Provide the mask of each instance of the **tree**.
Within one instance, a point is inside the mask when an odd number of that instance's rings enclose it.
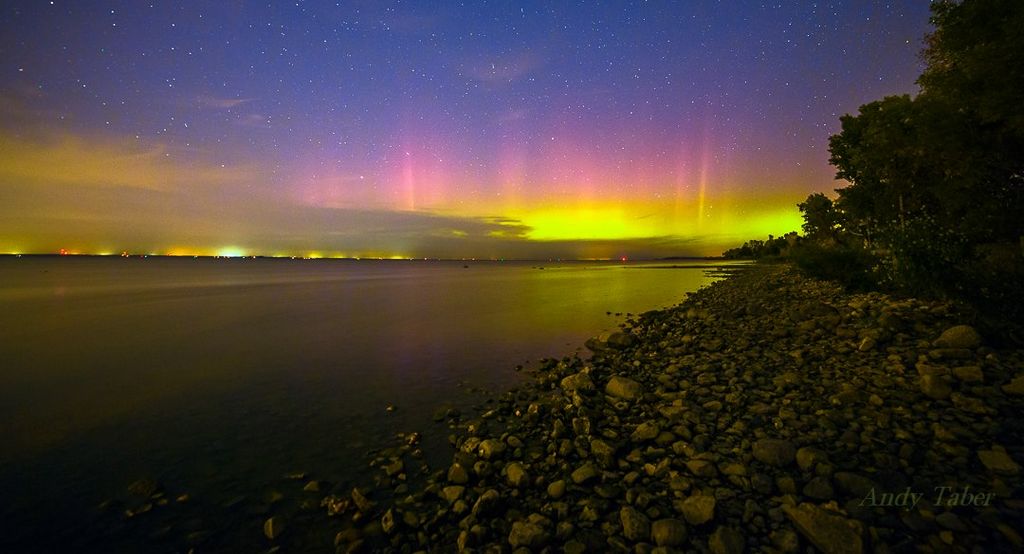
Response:
[[[923,54],[927,67],[918,80],[924,94],[942,98],[966,111],[972,112],[982,123],[995,125],[1002,132],[1014,135],[1019,139],[1024,135],[1024,111],[1020,110],[1024,80],[1024,4],[1018,0],[966,0],[962,2],[947,1],[932,3],[932,23],[936,30],[926,37],[926,48]]]
[[[932,5],[935,31],[927,37],[927,47],[922,55],[928,66],[918,81],[923,90],[918,96],[892,96],[861,106],[856,116],[842,116],[842,131],[830,138],[830,160],[837,169],[837,178],[849,180],[852,185],[839,190],[838,209],[850,218],[850,226],[873,232],[894,224],[903,227],[908,219],[928,215],[936,218],[938,223],[960,228],[971,243],[1016,242],[1024,232],[1024,112],[1018,107],[1024,103],[1024,2],[1001,0],[966,0],[962,2],[938,2]]]
[[[826,240],[836,240],[840,221],[839,214],[836,210],[831,199],[820,193],[813,193],[803,202],[797,205],[803,215],[804,223],[802,227],[805,235],[809,238],[821,241]]]
[[[936,28],[927,38],[923,57],[928,66],[918,80],[922,88],[920,97],[946,107],[946,122],[958,121],[958,129],[947,135],[954,142],[943,161],[950,187],[944,200],[981,241],[1018,241],[1024,233],[1024,111],[1020,107],[1024,102],[1024,2],[1017,0],[966,0],[962,2],[941,1],[933,4],[931,21]]]

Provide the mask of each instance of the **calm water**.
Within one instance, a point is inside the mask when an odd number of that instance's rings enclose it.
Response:
[[[366,451],[388,445],[398,431],[420,431],[427,437],[427,450],[437,450],[448,430],[429,416],[442,405],[468,407],[482,400],[469,389],[504,390],[521,378],[513,369],[516,364],[569,354],[588,337],[613,328],[622,318],[605,312],[638,312],[676,304],[687,293],[712,280],[703,268],[673,269],[618,263],[533,263],[462,262],[123,258],[3,258],[0,262],[0,486],[0,544],[86,546],[97,504],[122,493],[128,484],[141,477],[157,478],[171,490],[214,501],[256,493],[286,473],[302,471],[337,483],[355,479],[366,469]]]

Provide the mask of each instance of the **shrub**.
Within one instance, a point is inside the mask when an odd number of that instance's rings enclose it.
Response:
[[[874,270],[878,262],[877,258],[864,249],[853,247],[827,247],[812,243],[806,243],[790,251],[790,257],[797,267],[812,277],[836,281],[849,291],[865,291],[877,289],[878,283]]]

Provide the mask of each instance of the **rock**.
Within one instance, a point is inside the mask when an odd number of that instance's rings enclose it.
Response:
[[[332,516],[342,514],[348,510],[353,503],[348,499],[332,495],[328,495],[321,500],[320,505],[322,507],[326,507],[327,516]],[[272,504],[284,499],[283,495],[275,492],[274,494],[280,497],[274,502],[269,502]]]
[[[614,463],[614,459],[615,449],[604,441],[600,439],[592,439],[590,443],[591,452],[595,459],[604,466],[609,467]]]
[[[984,375],[980,367],[976,366],[961,366],[953,369],[953,375],[959,380],[966,383],[980,383],[984,381]]]
[[[465,488],[464,486],[456,485],[453,485],[442,488],[440,496],[450,504],[453,504],[457,500],[461,498],[464,492]]]
[[[408,527],[412,528],[416,528],[420,525],[422,521],[422,517],[418,513],[414,511],[409,510],[402,513],[402,520]]]
[[[931,398],[937,400],[945,400],[953,393],[947,377],[943,376],[925,375],[920,378],[920,388],[922,393]]]
[[[691,496],[684,500],[681,505],[681,510],[686,521],[692,525],[701,525],[713,519],[714,517],[716,501],[713,496],[698,495],[696,496]]]
[[[954,391],[950,396],[953,406],[959,410],[975,414],[985,414],[989,412],[989,408],[982,399],[962,394]]]
[[[501,456],[506,451],[506,446],[502,441],[494,439],[486,439],[479,444],[478,449],[478,453],[480,457],[486,460],[495,459]]]
[[[463,485],[468,483],[469,479],[469,475],[466,469],[461,464],[455,463],[450,468],[447,475],[448,481],[456,484]]]
[[[651,526],[651,536],[653,541],[659,546],[679,546],[683,544],[687,536],[687,530],[684,522],[678,519],[662,519],[654,522]]]
[[[754,458],[762,462],[773,466],[780,467],[787,465],[793,462],[795,455],[795,447],[790,441],[779,439],[761,439],[754,443],[753,448],[753,454]]]
[[[802,447],[796,451],[796,461],[801,470],[805,471],[809,471],[814,469],[818,463],[827,463],[827,455],[824,451],[814,447]]]
[[[548,485],[547,490],[547,494],[553,499],[557,499],[561,498],[564,494],[566,489],[566,484],[565,480],[560,479],[553,482]]]
[[[352,490],[351,497],[353,502],[361,512],[367,512],[372,510],[374,506],[374,503],[367,499],[357,487]]]
[[[861,554],[864,550],[862,535],[863,528],[861,523],[824,510],[812,504],[803,503],[798,506],[783,505],[782,509],[787,518],[792,522],[799,532],[817,548],[825,554]]]
[[[1020,466],[1006,453],[1005,449],[999,446],[995,446],[992,450],[988,450],[978,451],[978,456],[981,462],[990,472],[1002,475],[1017,475],[1020,471]]]
[[[402,460],[398,459],[384,466],[384,471],[389,477],[393,477],[401,473],[404,469],[404,464]],[[319,483],[315,481],[311,481],[310,484],[317,483],[317,492],[319,489]]]
[[[698,477],[708,478],[712,478],[717,474],[717,470],[712,462],[705,460],[688,460],[685,464],[691,473]]]
[[[520,488],[526,485],[529,480],[528,474],[522,464],[518,462],[514,462],[506,465],[506,475],[508,483],[513,487]]]
[[[387,534],[391,534],[395,530],[396,526],[395,516],[393,509],[389,508],[382,517],[381,522],[381,529]]]
[[[578,485],[584,484],[592,480],[600,475],[599,471],[593,464],[588,462],[578,468],[571,473],[571,478],[574,483]]]
[[[977,331],[972,327],[967,325],[958,325],[945,330],[934,342],[933,346],[937,348],[962,349],[969,349],[978,347],[981,342],[981,338]]]
[[[773,546],[781,552],[788,553],[797,552],[799,548],[799,537],[796,532],[789,528],[783,528],[772,532],[770,536],[770,540]]]
[[[590,391],[595,390],[595,386],[590,376],[586,373],[581,372],[566,377],[561,381],[560,385],[563,390],[567,392],[578,391]]]
[[[742,534],[731,527],[723,526],[719,526],[712,535],[708,538],[708,544],[710,551],[714,554],[743,554],[745,547],[745,540]]]
[[[160,489],[160,485],[155,480],[149,479],[139,479],[129,485],[127,489],[128,493],[137,496],[147,498],[157,493]]]
[[[659,426],[653,421],[640,423],[635,429],[630,438],[634,442],[643,442],[651,440],[657,437],[660,432]]]
[[[869,337],[865,337],[858,346],[858,350],[861,352],[867,352],[873,350],[876,346],[876,339]]]
[[[817,500],[829,500],[834,498],[834,491],[827,477],[818,476],[813,478],[804,486],[803,491],[804,495]]]
[[[650,539],[651,529],[650,520],[643,514],[631,506],[626,506],[620,509],[620,519],[623,529],[623,535],[628,539],[634,542],[645,542]]]
[[[264,521],[263,530],[264,534],[268,539],[273,540],[280,536],[285,529],[284,520],[281,516],[274,516]]]
[[[537,524],[524,521],[518,521],[513,523],[511,531],[508,537],[509,544],[513,547],[524,547],[532,549],[539,549],[546,545],[550,538],[544,528]]]
[[[632,334],[620,331],[609,334],[606,342],[609,347],[619,349],[624,349],[630,347],[635,343],[635,339]]]
[[[472,515],[478,517],[489,514],[499,505],[501,497],[499,493],[493,489],[488,489],[476,501],[472,509]]]
[[[1020,396],[1024,394],[1024,373],[1015,377],[1008,383],[1002,386],[1003,393]]]
[[[855,498],[862,499],[866,497],[877,486],[874,482],[868,478],[854,473],[846,472],[836,472],[833,476],[836,483],[842,491]]]
[[[935,522],[946,529],[959,532],[966,532],[968,529],[961,519],[952,512],[945,512],[935,517]]]
[[[613,376],[606,385],[605,390],[608,395],[626,400],[633,400],[639,397],[643,392],[643,387],[637,382],[631,379],[619,376]]]

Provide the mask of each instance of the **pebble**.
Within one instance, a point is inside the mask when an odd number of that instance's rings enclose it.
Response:
[[[571,478],[574,483],[578,485],[589,482],[600,475],[599,471],[592,463],[586,463],[581,466],[572,472]]]
[[[1009,456],[1003,447],[997,445],[991,450],[983,450],[978,452],[978,456],[982,464],[991,472],[996,474],[1013,476],[1020,472],[1020,465]]]
[[[565,480],[560,479],[549,484],[547,488],[547,493],[551,498],[556,500],[560,498],[564,495],[566,488],[566,484]]]
[[[273,540],[279,537],[284,532],[285,526],[284,519],[280,516],[274,516],[265,520],[263,527],[263,533],[268,539]]]
[[[635,542],[644,542],[650,539],[651,533],[651,525],[649,519],[643,514],[631,506],[626,506],[620,509],[620,519],[623,530],[623,535],[629,540]]]

